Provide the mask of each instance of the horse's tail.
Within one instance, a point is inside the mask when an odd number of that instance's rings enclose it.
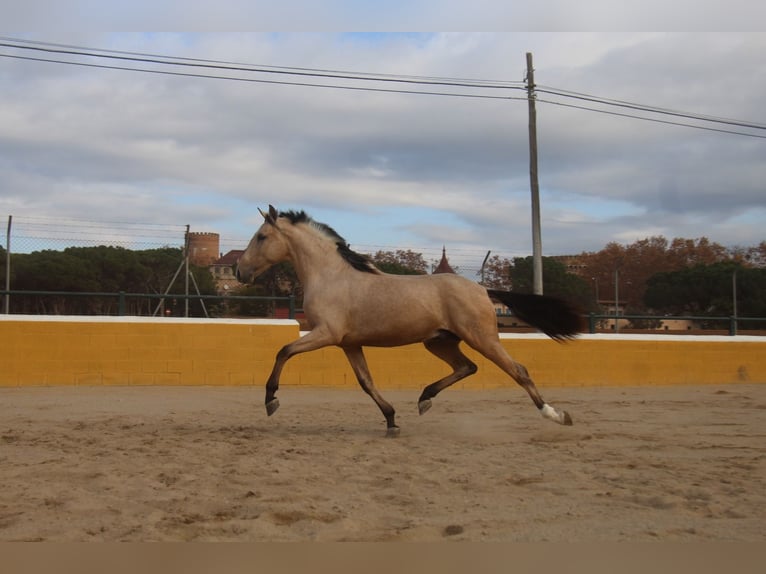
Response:
[[[528,294],[488,289],[489,296],[501,302],[512,309],[514,315],[523,321],[540,330],[553,339],[559,341],[576,337],[579,332],[585,331],[585,319],[579,310],[571,303],[559,298],[542,295]]]

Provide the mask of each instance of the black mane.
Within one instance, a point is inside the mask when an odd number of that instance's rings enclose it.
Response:
[[[317,229],[329,238],[335,241],[337,250],[341,257],[355,269],[359,271],[376,274],[381,273],[374,265],[370,257],[366,255],[358,253],[352,250],[344,238],[337,233],[334,229],[327,224],[315,221],[307,214],[303,210],[299,211],[288,210],[279,213],[279,216],[287,218],[292,224],[305,223],[310,225]]]

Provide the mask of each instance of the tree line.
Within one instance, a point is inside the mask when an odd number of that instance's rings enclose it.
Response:
[[[654,236],[627,245],[611,242],[599,251],[582,253],[571,258],[543,257],[544,293],[577,302],[584,312],[598,312],[614,303],[616,285],[620,304],[626,314],[730,316],[734,311],[734,284],[738,316],[766,317],[766,241],[751,247],[730,249],[704,238],[690,239]],[[182,249],[169,247],[136,251],[112,246],[66,248],[62,251],[44,250],[26,254],[14,254],[11,269],[11,289],[16,290],[41,291],[163,293],[170,287],[164,310],[174,315],[182,315],[184,302],[171,296],[184,294],[184,271],[169,285],[183,258]],[[115,298],[39,297],[14,294],[12,305],[13,313],[68,314],[114,314],[118,303]],[[479,280],[488,287],[532,293],[532,257],[504,258],[494,255],[488,261]],[[241,286],[233,295],[293,296],[299,308],[302,304],[302,288],[292,267],[285,263],[273,267],[261,276],[254,285]],[[384,272],[398,274],[426,274],[431,266],[421,254],[408,249],[371,253],[370,258]],[[208,304],[210,315],[261,316],[273,313],[274,303],[260,300],[234,300]],[[190,265],[190,269],[202,295],[216,295],[215,280],[207,268]],[[150,315],[159,300],[134,299],[128,301],[128,314]],[[203,314],[199,301],[193,299],[190,310],[195,317]],[[5,277],[5,250],[0,246],[0,277]]]
[[[766,240],[755,246],[743,248],[727,248],[704,237],[696,239],[677,238],[669,240],[661,236],[653,236],[627,245],[611,242],[601,250],[570,257],[543,257],[543,287],[546,294],[561,297],[577,303],[584,312],[598,313],[614,307],[616,294],[620,306],[626,315],[666,315],[731,316],[734,310],[733,282],[737,289],[737,312],[739,316],[766,317]],[[479,282],[491,288],[532,293],[532,257],[505,258],[495,255],[488,259]],[[426,274],[430,266],[420,253],[409,250],[379,251],[370,255],[376,266],[387,273],[404,274]],[[280,265],[273,268],[246,291],[253,294],[293,294],[300,305],[302,290],[289,265]]]
[[[601,250],[566,258],[543,257],[543,287],[546,294],[561,296],[577,302],[587,311],[596,312],[615,304],[615,298],[626,314],[730,316],[734,313],[734,288],[736,284],[737,315],[766,318],[766,241],[751,247],[727,248],[704,237],[696,239],[677,238],[669,240],[662,236],[652,236],[627,245],[611,242]],[[485,282],[489,287],[532,292],[532,257],[508,259],[495,256],[489,260],[485,274]]]
[[[170,287],[163,309],[166,314],[183,315],[184,301],[172,297],[185,293],[185,277],[182,269],[171,286],[170,283],[183,260],[183,249],[170,247],[142,250],[133,250],[112,246],[70,247],[62,251],[43,250],[25,254],[13,254],[10,277],[11,291],[47,291],[103,293],[133,293],[162,294]],[[15,313],[44,314],[82,314],[105,315],[117,313],[118,299],[114,297],[75,297],[64,295],[43,297],[31,295],[15,294],[11,299],[11,310]],[[190,270],[202,294],[211,296],[216,293],[214,280],[207,268],[190,265]],[[160,299],[128,298],[126,312],[132,315],[151,315]],[[190,314],[201,316],[203,312],[198,299],[190,302]],[[0,276],[5,277],[6,251],[0,246]]]

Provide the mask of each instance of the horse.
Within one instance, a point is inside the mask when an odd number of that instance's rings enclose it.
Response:
[[[335,345],[344,352],[363,391],[373,399],[386,419],[386,436],[399,435],[393,406],[385,400],[375,386],[363,352],[363,346],[392,347],[422,342],[427,350],[450,366],[452,373],[425,387],[417,401],[420,415],[432,408],[432,399],[441,391],[476,372],[478,367],[459,348],[461,341],[497,365],[526,391],[543,417],[564,425],[572,425],[572,416],[544,401],[524,366],[513,360],[500,343],[493,298],[512,308],[516,316],[558,341],[571,339],[584,329],[584,318],[572,304],[558,298],[488,289],[457,274],[417,275],[392,275],[379,270],[368,256],[352,251],[348,243],[329,225],[315,221],[303,211],[278,211],[270,204],[267,214],[259,210],[264,220],[237,262],[236,277],[241,283],[251,283],[271,266],[284,261],[291,262],[304,289],[304,312],[312,330],[279,350],[266,385],[265,407],[269,417],[280,407],[276,396],[283,366],[292,356]]]

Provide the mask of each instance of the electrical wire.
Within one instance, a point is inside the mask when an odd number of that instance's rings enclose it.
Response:
[[[40,46],[27,46],[6,42],[0,42],[0,47],[37,51],[61,55],[90,57],[133,62],[229,71],[274,74],[304,77],[312,77],[330,79],[383,82],[449,87],[493,89],[523,89],[523,86],[511,86],[494,82],[487,82],[450,79],[433,79],[399,76],[314,70],[306,68],[280,68],[268,66],[255,66],[232,64],[214,63],[208,60],[193,60],[174,58],[163,56],[150,56],[129,55]]]
[[[122,66],[115,66],[78,62],[74,62],[14,55],[0,54],[3,57],[42,62],[72,65],[83,67],[139,72],[173,76],[238,81],[243,82],[320,88],[339,89],[357,91],[438,96],[483,99],[506,100],[513,99],[526,100],[526,97],[497,96],[482,94],[461,93],[378,88],[302,82],[295,82],[226,76],[206,74],[198,74]]]
[[[579,100],[626,108],[630,109],[674,116],[697,120],[730,125],[755,129],[762,129],[766,130],[766,125],[740,120],[709,116],[638,104],[619,100],[615,100],[574,92],[552,88],[542,88],[536,87],[535,91],[539,93],[545,93],[562,97],[574,98]]]
[[[383,78],[397,78],[413,80],[453,82],[472,84],[507,86],[515,84],[523,85],[522,81],[515,81],[487,80],[447,77],[392,74],[373,74],[365,72],[354,72],[330,69],[265,65],[254,66],[239,62],[207,59],[172,56],[167,56],[151,53],[89,48],[75,45],[18,39],[0,36],[0,42],[12,42],[79,50],[94,51],[109,54],[115,54],[182,61],[245,67],[249,69],[256,68],[265,68],[277,70],[292,70],[306,72],[353,75],[354,77]]]
[[[548,100],[537,99],[536,101],[543,103],[576,109],[635,119],[657,123],[691,128],[727,134],[744,136],[762,139],[766,139],[766,135],[761,135],[752,133],[729,130],[666,120],[659,119],[606,110]]]
[[[71,45],[0,37],[0,47],[47,52],[54,54],[107,59],[168,66],[179,66],[239,73],[272,74],[332,80],[395,83],[414,85],[447,87],[459,89],[524,90],[528,88],[520,82],[386,74],[376,74],[301,67],[257,66],[214,60],[164,56],[153,54],[87,48]],[[710,116],[607,98],[537,84],[531,91],[538,102],[581,110],[658,123],[728,134],[766,139],[764,135],[659,119],[539,98],[537,93],[589,102],[602,105],[615,106],[651,114],[668,115],[697,121],[742,127],[755,130],[766,130],[766,125],[748,121]],[[280,80],[202,73],[196,73],[126,66],[101,64],[0,53],[0,57],[76,66],[177,76],[269,84],[375,92],[486,99],[527,100],[529,96],[492,95],[484,93],[473,93],[391,88]]]

